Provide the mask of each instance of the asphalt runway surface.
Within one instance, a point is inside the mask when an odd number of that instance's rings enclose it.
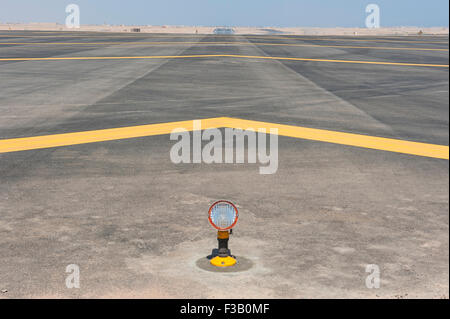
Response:
[[[448,37],[437,36],[379,37],[240,36],[34,32],[0,32],[0,288],[0,298],[39,297],[250,298],[449,298],[449,161],[449,104]],[[330,142],[287,135],[279,136],[278,169],[274,175],[259,175],[259,164],[172,163],[169,152],[174,144],[168,134],[109,139],[104,129],[122,128],[131,135],[135,126],[221,117],[244,120],[315,129],[340,141],[340,132],[351,133],[366,140],[358,147],[348,142]],[[233,254],[245,261],[244,271],[213,272],[198,266],[217,244],[216,234],[206,218],[210,204],[224,198],[238,205],[240,218],[229,243]],[[439,148],[440,158],[430,154],[414,155],[409,146],[403,152],[387,151],[380,147],[371,147],[364,137],[380,137],[395,141],[419,142],[418,149]],[[31,137],[89,131],[90,138],[104,137],[95,143],[79,141],[72,135],[58,135],[65,144],[41,146]],[[80,267],[80,288],[66,288],[66,265],[75,264]],[[380,270],[380,288],[366,288],[367,265],[377,265]]]

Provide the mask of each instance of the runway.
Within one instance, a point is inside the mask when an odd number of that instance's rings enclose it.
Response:
[[[289,36],[83,33],[79,32],[0,32],[0,290],[8,289],[0,298],[34,297],[279,298],[357,298],[448,297],[448,217],[449,73],[448,36],[377,37]],[[278,171],[271,175],[259,175],[258,164],[173,164],[169,155],[174,142],[168,138],[171,130],[181,124],[188,129],[197,118],[210,127],[276,127],[278,131]],[[197,267],[197,262],[209,254],[216,244],[215,233],[206,219],[210,203],[224,198],[237,204],[241,216],[230,242],[232,252],[251,261],[253,267],[240,273],[213,273]],[[81,266],[81,289],[66,289],[65,268],[69,263]],[[381,267],[381,288],[368,290],[365,283],[369,263]]]

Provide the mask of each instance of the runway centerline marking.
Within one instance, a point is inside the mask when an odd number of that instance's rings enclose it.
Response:
[[[271,128],[278,129],[278,135],[295,138],[371,149],[449,160],[449,146],[410,141],[351,133],[304,127],[226,117],[200,119],[202,129],[219,128],[238,128],[246,130],[256,130],[265,128],[268,133]],[[8,139],[0,140],[0,153],[6,153],[31,150],[100,142],[169,134],[175,129],[180,128],[190,131],[194,130],[193,120],[153,124],[116,128],[38,136]]]
[[[83,57],[53,57],[31,58],[0,58],[0,61],[47,61],[70,60],[109,60],[132,59],[171,59],[194,58],[226,57],[237,58],[257,59],[276,60],[307,61],[310,62],[319,62],[342,63],[364,64],[381,65],[404,66],[433,67],[448,68],[449,64],[430,64],[412,63],[392,62],[370,61],[348,60],[321,59],[313,58],[284,57],[264,56],[237,55],[225,54],[207,54],[205,55],[192,55],[170,56],[116,56],[107,56],[99,57],[101,56]]]
[[[435,51],[448,52],[450,49],[434,48],[418,48],[396,47],[384,47],[362,46],[332,45],[306,44],[278,43],[268,43],[260,42],[262,43],[250,42],[220,42],[216,41],[206,42],[196,42],[184,41],[180,42],[166,41],[156,41],[154,42],[65,42],[39,42],[35,43],[25,42],[0,42],[0,45],[15,45],[38,46],[42,45],[47,46],[53,45],[62,46],[66,45],[70,46],[74,45],[85,46],[114,45],[126,46],[129,45],[144,45],[151,46],[174,45],[193,45],[210,46],[221,45],[244,46],[250,46],[254,45],[259,46],[277,46],[300,47],[320,47],[333,48],[356,49],[390,50],[422,51]]]

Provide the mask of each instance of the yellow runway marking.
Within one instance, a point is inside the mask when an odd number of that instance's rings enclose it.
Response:
[[[0,153],[3,153],[38,149],[74,145],[108,141],[149,136],[170,134],[175,128],[184,128],[189,131],[193,131],[193,121],[182,121],[175,122],[135,126],[129,127],[106,129],[81,132],[69,133],[41,136],[0,140]],[[201,121],[202,127],[205,129],[223,126],[220,118],[206,119]]]
[[[265,128],[268,133],[271,127],[278,129],[278,135],[296,138],[318,141],[351,146],[387,151],[407,154],[428,157],[444,159],[449,159],[449,148],[448,146],[415,142],[396,139],[379,137],[350,133],[294,126],[248,120],[229,118],[225,118],[225,126],[231,128],[254,129]]]
[[[356,46],[334,45],[325,45],[303,44],[289,44],[269,43],[251,43],[257,45],[278,46],[311,47],[318,47],[341,48],[364,49],[387,50],[403,50],[426,51],[449,51],[449,49],[427,48],[417,48],[395,47],[383,47],[361,46]]]
[[[281,57],[263,56],[256,56],[234,55],[225,55],[228,57],[250,58],[257,59],[261,59],[284,60],[302,61],[321,62],[344,63],[369,64],[380,65],[408,66],[432,67],[443,67],[448,68],[450,65],[432,64],[406,63],[394,62],[387,62],[369,61],[347,60],[322,59],[302,58]]]
[[[449,146],[408,141],[396,139],[371,136],[327,130],[317,129],[272,123],[223,117],[200,120],[202,129],[219,128],[223,127],[256,130],[263,128],[268,132],[272,129],[278,129],[278,135],[295,138],[311,140],[358,147],[428,157],[449,160]],[[191,132],[194,128],[193,121],[174,122],[98,130],[30,137],[0,140],[0,153],[4,153],[49,148],[82,144],[117,140],[149,136],[170,134],[174,129],[181,128]]]
[[[128,34],[118,35],[28,35],[0,35],[0,38],[4,37],[15,38],[134,38],[138,39],[147,38],[201,38],[206,37],[229,38],[235,38],[239,37],[259,39],[272,39],[295,40],[327,41],[341,41],[364,42],[382,42],[405,43],[441,44],[448,44],[448,40],[449,39],[442,39],[447,41],[427,41],[426,39],[422,40],[397,40],[390,38],[387,39],[374,37],[369,39],[357,39],[348,37],[348,38],[316,38],[299,35],[292,35],[276,36],[239,34],[233,35],[221,35],[207,34],[203,35],[191,34],[193,35],[185,34],[174,34],[160,35],[148,33],[149,34],[133,35]]]
[[[234,55],[226,54],[217,54],[209,55],[193,55],[171,56],[132,56],[116,57],[112,56],[104,57],[58,57],[36,58],[0,58],[0,61],[46,61],[69,60],[109,60],[132,59],[170,59],[193,58],[227,57],[236,58],[261,59],[274,60],[283,60],[300,61],[319,62],[344,63],[363,64],[383,65],[402,66],[434,67],[446,68],[450,65],[436,64],[406,63],[396,62],[367,61],[351,60],[318,59],[312,58],[279,57],[265,56]]]
[[[197,58],[218,57],[222,57],[225,55],[216,54],[218,55],[195,55],[173,56],[124,56],[120,57],[120,56],[116,57],[112,56],[104,57],[59,57],[37,58],[0,58],[0,61],[41,61],[64,60],[104,60],[127,59],[164,59],[168,58],[172,59],[179,58]]]
[[[210,46],[221,45],[244,46],[250,46],[254,45],[261,46],[277,46],[300,47],[315,47],[338,48],[363,49],[386,50],[399,50],[422,51],[449,51],[449,49],[433,48],[418,48],[396,47],[383,47],[361,46],[331,45],[305,44],[274,43],[237,42],[219,42],[215,41],[207,42],[190,42],[186,41],[180,42],[159,41],[157,42],[81,42],[41,42],[37,43],[21,42],[0,42],[0,45],[15,45],[38,46],[42,45],[46,46],[53,45],[62,46],[66,45],[70,46],[74,45],[85,46],[114,45],[122,46],[133,45],[145,45],[151,46],[155,45],[159,46],[164,45],[193,45]]]
[[[343,38],[316,38],[300,36],[263,36],[259,37],[249,35],[251,36],[244,36],[247,38],[252,38],[256,39],[260,38],[271,39],[296,40],[325,41],[331,41],[336,42],[340,41],[361,42],[377,42],[400,43],[413,43],[434,44],[448,44],[448,42],[442,41],[432,41],[410,40],[403,40],[383,39],[379,38],[365,39]]]

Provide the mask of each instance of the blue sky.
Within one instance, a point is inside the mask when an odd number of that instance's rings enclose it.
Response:
[[[166,25],[197,25],[212,26],[223,25],[232,26],[325,27],[363,27],[366,15],[365,10],[366,5],[372,3],[379,4],[381,11],[381,26],[417,26],[421,27],[442,26],[448,26],[449,16],[449,0],[375,0],[371,1],[351,0],[196,0],[130,0],[126,1],[118,0],[0,0],[0,22],[55,22],[64,23],[66,14],[65,9],[66,5],[74,3],[80,6],[82,24],[105,24]]]

